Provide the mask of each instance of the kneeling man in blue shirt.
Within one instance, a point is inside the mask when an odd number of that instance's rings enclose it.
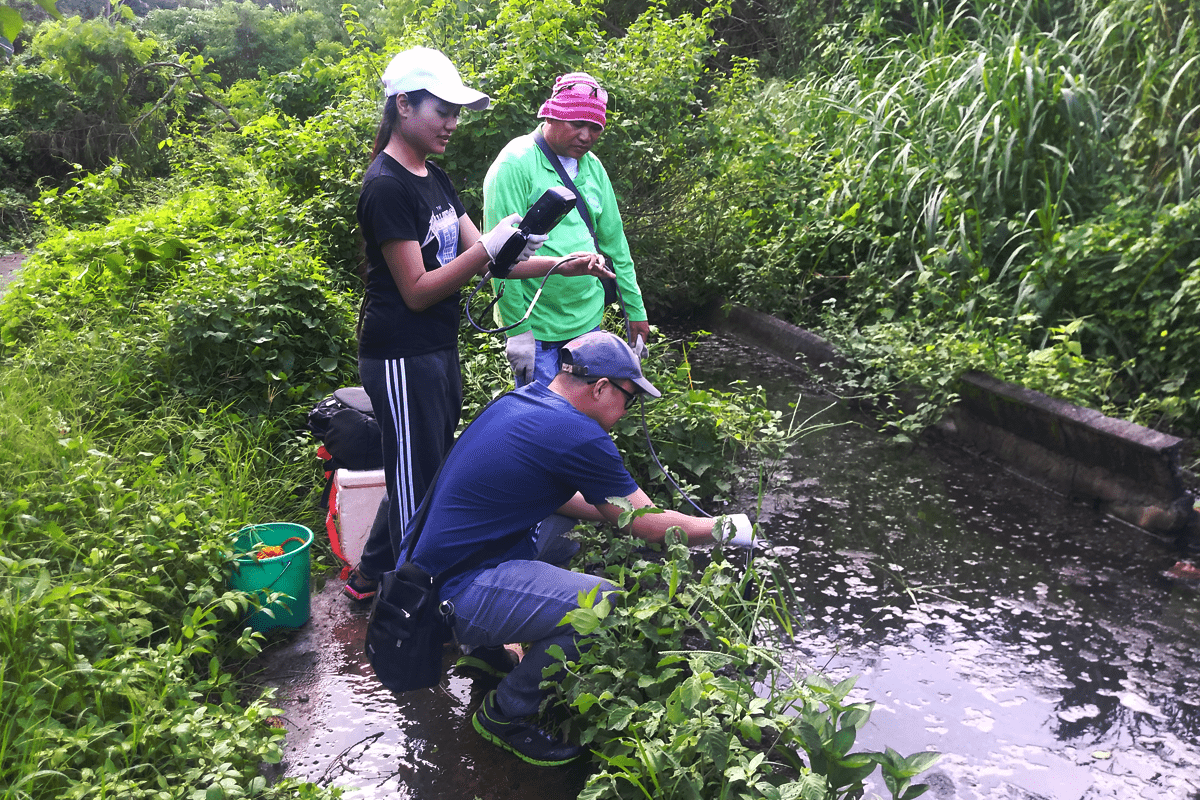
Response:
[[[641,395],[659,398],[660,392],[644,377],[637,355],[619,336],[596,330],[574,339],[563,347],[561,370],[548,386],[533,381],[493,402],[455,443],[425,501],[429,511],[410,560],[429,575],[436,575],[495,541],[528,530],[509,550],[445,581],[439,599],[452,603],[458,643],[479,648],[497,648],[511,642],[531,642],[523,658],[485,699],[472,722],[482,736],[531,763],[550,766],[565,763],[578,756],[583,749],[539,728],[536,717],[544,692],[540,688],[544,668],[556,663],[547,649],[558,644],[570,659],[578,656],[577,634],[561,620],[578,605],[577,596],[599,586],[602,593],[617,588],[603,579],[555,566],[568,560],[576,545],[562,536],[579,519],[617,523],[621,510],[607,499],[623,496],[635,509],[654,505],[628,472],[608,432]],[[670,527],[681,527],[691,544],[709,543],[724,530],[733,530],[732,545],[751,545],[752,528],[746,515],[732,515],[727,522],[666,510],[633,519],[632,534],[649,542],[661,542]]]

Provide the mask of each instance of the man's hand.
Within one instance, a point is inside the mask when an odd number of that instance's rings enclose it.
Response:
[[[632,345],[640,335],[644,343],[649,342],[650,328],[649,322],[645,320],[639,321],[630,320],[629,324],[630,330],[630,344]]]
[[[506,343],[506,356],[513,370],[517,385],[524,385],[533,381],[535,370],[535,354],[536,342],[532,329],[522,333],[508,337]]]
[[[713,525],[713,537],[724,544],[739,547],[753,547],[757,539],[755,531],[747,515],[743,514],[734,514],[717,518]]]
[[[554,273],[567,277],[592,276],[600,278],[615,278],[615,274],[608,269],[603,256],[592,252],[576,252],[559,260],[560,265]]]

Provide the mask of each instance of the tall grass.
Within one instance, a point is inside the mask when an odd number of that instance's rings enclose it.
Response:
[[[824,177],[828,210],[836,214],[856,206],[889,223],[884,231],[901,235],[906,257],[869,265],[882,273],[871,278],[908,285],[910,298],[921,294],[926,302],[965,301],[979,289],[971,280],[1017,282],[1021,279],[1020,254],[1030,247],[1051,241],[1061,225],[1089,213],[1098,198],[1092,193],[1097,177],[1108,173],[1115,159],[1106,147],[1106,119],[1083,63],[1057,30],[1038,30],[1033,20],[991,8],[973,18],[961,10],[949,19],[930,15],[926,7],[919,16],[920,33],[859,51],[831,82],[813,77],[795,86],[796,116],[819,128],[822,141],[838,143],[838,162]],[[933,292],[914,292],[916,286],[937,287]]]
[[[1080,9],[1080,18],[1087,21],[1079,40],[1082,55],[1095,71],[1108,106],[1121,120],[1125,156],[1144,170],[1160,203],[1182,203],[1196,197],[1196,148],[1200,125],[1200,35],[1195,8],[1158,0],[1121,0],[1117,2],[1088,1]]]
[[[230,534],[243,524],[281,518],[315,522],[301,484],[308,472],[278,419],[244,419],[227,410],[202,411],[181,403],[139,418],[122,411],[124,392],[110,381],[115,359],[103,346],[52,355],[36,347],[0,371],[0,570],[0,798],[128,797],[170,798],[218,787],[220,796],[313,796],[315,790],[286,783],[269,791],[258,774],[259,762],[279,760],[281,732],[265,723],[274,712],[268,697],[240,696],[231,673],[262,641],[239,625],[250,607],[246,596],[226,590],[225,564],[230,555]],[[55,370],[40,368],[52,359]]]
[[[723,144],[707,156],[709,183],[682,192],[680,234],[722,243],[707,259],[729,297],[811,326],[863,332],[884,357],[920,331],[964,335],[968,346],[922,367],[917,383],[934,389],[990,349],[994,337],[1022,340],[1029,356],[1051,345],[1067,328],[1083,359],[1071,367],[1081,395],[1099,395],[1108,410],[1149,423],[1200,431],[1200,372],[1182,362],[1200,357],[1196,268],[1200,254],[1187,230],[1199,220],[1196,183],[1200,65],[1195,9],[1144,0],[1091,0],[1073,7],[1057,3],[918,5],[902,25],[872,14],[821,63],[837,66],[784,83],[739,85],[708,115]],[[707,221],[714,199],[721,204],[717,220]],[[1023,380],[1016,367],[1007,378]]]

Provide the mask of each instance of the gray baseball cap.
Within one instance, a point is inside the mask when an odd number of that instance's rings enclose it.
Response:
[[[592,331],[570,341],[561,349],[562,371],[589,381],[605,378],[631,380],[645,393],[654,398],[661,397],[661,392],[644,377],[640,364],[640,360],[631,347],[621,338],[606,331]]]

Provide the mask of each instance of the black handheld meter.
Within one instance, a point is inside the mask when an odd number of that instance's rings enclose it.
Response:
[[[530,234],[542,235],[548,233],[575,207],[576,195],[562,186],[548,188],[534,205],[526,212],[517,228],[517,235],[510,237],[497,255],[490,269],[492,277],[504,279],[515,265],[515,260],[524,248]]]

